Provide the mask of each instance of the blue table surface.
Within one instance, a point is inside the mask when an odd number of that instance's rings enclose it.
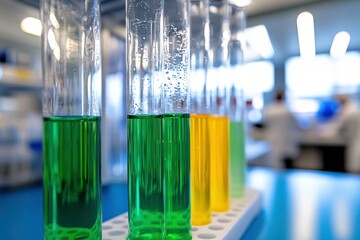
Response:
[[[352,239],[356,240],[360,239],[360,176],[347,174],[301,170],[289,170],[280,172],[262,168],[253,168],[248,170],[247,179],[247,186],[260,190],[263,194],[263,209],[259,216],[254,220],[241,238],[246,240],[263,239],[275,240],[290,239],[308,240],[313,239]],[[42,218],[42,186],[33,186],[4,192],[0,192],[0,240],[35,240],[43,238]],[[127,211],[127,188],[125,184],[111,184],[103,187],[103,220],[105,221]]]

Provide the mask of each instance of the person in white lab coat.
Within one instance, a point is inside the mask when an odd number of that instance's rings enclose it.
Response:
[[[275,102],[267,106],[264,111],[264,120],[266,131],[266,139],[270,142],[271,146],[270,159],[270,166],[274,168],[281,169],[284,167],[285,162],[291,162],[298,157],[298,126],[296,120],[294,116],[290,111],[285,103],[284,95],[283,91],[277,90],[275,98]]]
[[[345,140],[347,145],[346,150],[346,158],[345,169],[350,172],[360,173],[360,113],[359,108],[356,102],[349,96],[344,94],[336,95],[336,97],[341,107],[338,116],[334,120],[332,125],[333,129],[332,130],[334,135],[343,137]]]

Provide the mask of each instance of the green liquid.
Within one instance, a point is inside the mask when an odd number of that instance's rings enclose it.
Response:
[[[166,239],[191,239],[190,202],[190,114],[163,114],[162,124],[164,147],[165,175],[165,205]]]
[[[87,239],[96,240],[101,239],[101,226],[102,222],[101,211],[101,170],[100,133],[101,117],[50,117],[44,119],[44,167],[43,171],[44,205],[44,218],[45,230],[44,239]]]
[[[162,132],[162,119],[160,115],[130,115],[128,118],[128,185],[129,199],[128,206],[129,228],[129,234],[128,239],[163,239],[164,233],[164,169],[163,153]]]
[[[166,114],[164,115],[132,115],[128,116],[128,178],[129,200],[129,227],[130,231],[128,239],[191,239],[190,208],[190,114]]]
[[[245,151],[244,126],[242,122],[232,121],[230,123],[230,194],[232,198],[240,198],[244,196],[245,190],[245,167],[246,169]]]

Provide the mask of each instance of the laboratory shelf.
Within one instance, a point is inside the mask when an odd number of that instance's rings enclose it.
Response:
[[[231,206],[229,211],[222,213],[212,213],[212,221],[210,224],[203,226],[192,226],[192,238],[197,240],[206,239],[222,239],[229,240],[240,239],[243,234],[252,221],[260,212],[262,208],[261,193],[258,191],[247,187],[245,195],[242,199],[231,201]],[[119,240],[126,239],[128,232],[128,217],[127,212],[103,223],[102,228],[102,236],[103,240]]]

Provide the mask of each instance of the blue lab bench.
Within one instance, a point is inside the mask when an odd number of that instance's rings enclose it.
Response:
[[[264,239],[268,240],[307,239],[360,239],[360,176],[340,173],[300,170],[292,170],[276,171],[264,168],[250,168],[247,175],[247,186],[262,191],[263,209],[260,214],[251,224],[245,232],[242,238],[246,240]],[[0,240],[39,240],[43,239],[43,230],[42,189],[41,185],[37,185],[2,191],[0,193]],[[125,184],[116,183],[103,186],[103,222],[127,211],[127,188]]]

